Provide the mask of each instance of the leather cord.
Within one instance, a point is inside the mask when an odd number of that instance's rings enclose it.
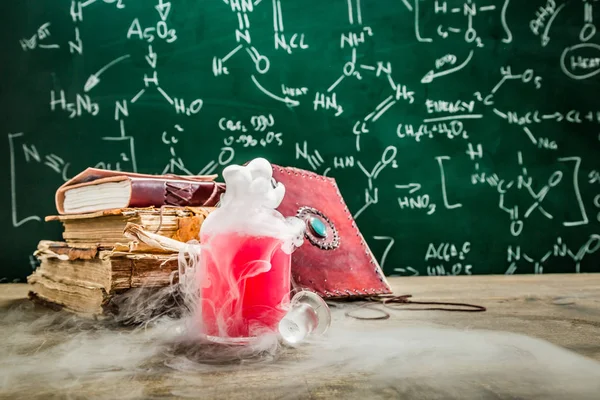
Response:
[[[353,318],[360,320],[385,320],[390,318],[390,314],[384,310],[377,308],[373,307],[373,305],[369,303],[364,304],[354,309],[345,312],[345,316]],[[378,316],[368,317],[353,315],[352,312],[365,308],[379,312],[381,314]]]
[[[455,312],[481,312],[486,311],[486,307],[482,306],[465,303],[445,302],[440,302],[428,301],[430,302],[408,300],[413,295],[405,295],[386,297],[381,298],[381,302],[385,307],[396,310],[400,309],[405,310],[413,310],[417,311],[424,310],[435,310]],[[460,308],[429,307],[424,308],[420,307],[415,308],[399,307],[393,307],[388,304],[410,304],[433,305],[439,305],[455,307],[462,307]]]
[[[394,310],[404,310],[417,311],[434,310],[456,312],[482,312],[487,310],[486,307],[467,303],[424,301],[414,301],[409,299],[413,296],[411,294],[395,296],[394,295],[372,296],[367,298],[369,302],[361,305],[351,310],[345,312],[345,316],[361,320],[385,320],[390,318],[390,314],[384,310],[374,307],[374,303],[380,303],[386,308]],[[367,308],[381,313],[381,315],[369,317],[352,314],[362,308]],[[437,307],[403,307],[407,304],[434,305]],[[450,306],[448,307],[438,307],[440,306]]]

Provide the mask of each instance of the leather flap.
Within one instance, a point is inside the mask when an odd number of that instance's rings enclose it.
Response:
[[[307,225],[307,232],[305,236],[305,243],[292,254],[292,276],[294,285],[298,288],[309,289],[327,298],[364,297],[382,294],[388,294],[392,291],[378,263],[364,239],[347,207],[334,179],[301,169],[274,165],[274,180],[285,184],[286,194],[278,210],[285,216],[298,216],[305,220]]]

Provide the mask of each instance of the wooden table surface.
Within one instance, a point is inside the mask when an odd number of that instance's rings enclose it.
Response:
[[[343,303],[331,308],[335,319],[328,334],[315,343],[295,349],[280,349],[273,360],[219,366],[195,363],[186,357],[162,350],[139,362],[130,361],[153,345],[143,339],[130,340],[112,331],[101,343],[97,332],[92,335],[82,328],[78,331],[78,346],[63,350],[70,353],[68,358],[48,343],[61,336],[60,327],[52,329],[37,320],[57,312],[36,309],[35,317],[15,316],[15,308],[33,312],[25,299],[28,286],[21,284],[0,284],[1,333],[5,339],[0,353],[0,395],[4,398],[220,398],[226,399],[259,398],[344,399],[348,398],[489,399],[600,399],[600,274],[559,275],[472,276],[389,278],[395,294],[413,294],[413,300],[430,301],[465,302],[486,306],[487,311],[475,313],[459,312],[390,310],[375,306],[390,313],[390,319],[364,321],[346,317],[343,312],[356,309],[358,303]],[[34,350],[16,350],[19,337],[28,334],[35,345]],[[115,345],[115,366],[106,360],[95,362],[112,351]],[[64,367],[82,362],[84,367]],[[122,353],[129,350],[133,353],[126,358]],[[95,344],[85,347],[85,340]],[[177,368],[170,361],[179,360]]]

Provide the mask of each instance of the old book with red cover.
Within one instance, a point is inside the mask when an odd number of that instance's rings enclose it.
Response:
[[[154,207],[168,206],[211,207],[216,205],[225,189],[224,183],[215,182],[216,175],[190,176],[170,175],[155,175],[116,171],[93,168],[87,168],[82,172],[66,182],[57,191],[55,197],[56,206],[59,214],[72,214],[93,212],[110,209]]]
[[[306,223],[305,243],[292,254],[292,276],[294,287],[311,290],[326,298],[364,297],[392,293],[391,289],[382,270],[363,237],[347,207],[334,179],[301,169],[273,165],[273,179],[284,184],[286,191],[284,198],[277,210],[285,216],[296,216],[302,218]]]

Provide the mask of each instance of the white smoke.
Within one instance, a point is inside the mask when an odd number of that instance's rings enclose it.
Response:
[[[337,398],[381,398],[497,399],[528,398],[553,399],[597,399],[600,388],[600,363],[539,339],[512,333],[478,330],[462,330],[423,326],[391,328],[396,310],[387,321],[360,321],[345,316],[344,311],[356,306],[349,304],[332,308],[333,324],[328,332],[295,348],[281,347],[275,336],[265,335],[251,347],[218,345],[198,342],[185,333],[185,319],[160,316],[141,326],[126,328],[111,322],[89,321],[61,312],[48,311],[24,302],[0,314],[0,398],[75,398],[140,399],[164,396],[168,397],[209,398],[206,385],[218,382],[225,387],[234,384],[243,392],[245,380],[261,379],[265,391],[246,394],[280,393],[282,398],[302,398],[329,390]],[[157,308],[173,295],[167,291],[146,301],[146,307]],[[142,307],[128,309],[139,313]]]
[[[273,237],[282,239],[284,248],[289,253],[303,244],[304,224],[299,218],[291,217],[286,218],[276,210],[284,198],[285,188],[281,182],[276,182],[273,178],[273,172],[271,164],[265,158],[256,158],[249,162],[246,166],[230,165],[223,170],[223,176],[227,190],[222,195],[219,208],[209,214],[202,226],[202,232],[207,235],[235,232],[241,234]]]
[[[478,330],[467,331],[427,326],[392,328],[395,310],[389,320],[378,321],[358,320],[345,316],[345,311],[357,306],[345,303],[332,308],[333,324],[325,335],[314,337],[294,348],[282,346],[276,333],[258,331],[254,340],[246,346],[215,344],[199,334],[203,328],[198,303],[212,276],[201,268],[201,259],[212,251],[218,256],[227,255],[227,246],[217,249],[204,242],[190,242],[179,255],[179,283],[156,291],[142,289],[129,291],[114,301],[121,313],[114,319],[95,321],[38,307],[27,301],[0,310],[0,398],[42,398],[144,399],[161,397],[204,398],[230,387],[233,393],[244,391],[245,381],[260,380],[262,390],[243,393],[261,398],[270,393],[279,398],[313,398],[329,392],[335,398],[506,399],[521,398],[558,399],[600,399],[600,363],[538,339],[510,333]],[[291,223],[275,211],[285,193],[281,185],[271,181],[271,166],[260,158],[247,166],[226,168],[227,192],[221,206],[205,220],[202,232],[209,236],[230,233],[275,236],[295,247],[303,225]],[[217,308],[240,298],[240,280],[266,273],[272,266],[257,262],[234,277],[224,258],[218,269],[225,275],[219,278],[232,289]]]
[[[192,302],[193,311],[190,320],[190,331],[200,333],[215,340],[236,339],[251,337],[261,341],[263,335],[273,336],[278,321],[285,313],[290,301],[291,255],[295,248],[302,245],[305,226],[301,219],[294,217],[286,218],[276,210],[285,196],[285,186],[273,179],[272,165],[264,157],[251,160],[246,166],[231,165],[224,169],[223,176],[227,189],[222,196],[219,207],[209,215],[203,223],[200,235],[200,250],[186,261],[179,257],[180,270],[187,270],[185,289],[188,298],[197,299],[196,303]],[[188,284],[192,276],[195,283]]]

